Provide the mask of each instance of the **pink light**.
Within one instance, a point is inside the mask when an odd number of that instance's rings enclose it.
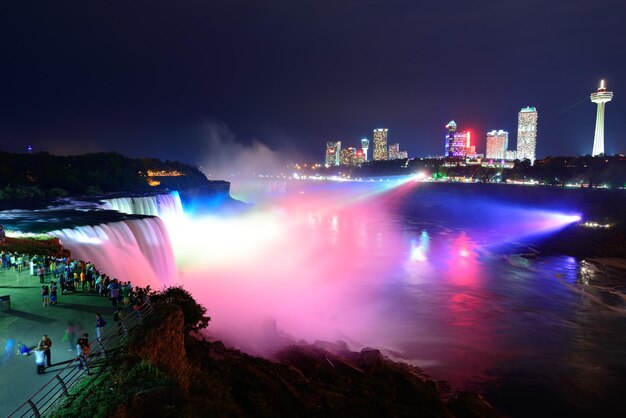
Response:
[[[385,221],[389,218],[384,199],[361,199],[362,189],[343,187],[335,193],[310,189],[303,195],[298,194],[283,198],[271,206],[258,205],[254,213],[233,218],[198,219],[172,228],[171,237],[179,263],[183,285],[208,308],[213,319],[209,332],[249,352],[263,351],[268,339],[275,341],[276,335],[263,337],[263,319],[271,318],[278,332],[283,332],[296,338],[312,341],[317,339],[338,340],[348,335],[352,340],[372,345],[380,344],[372,327],[379,322],[376,311],[366,309],[377,288],[382,287],[393,269],[397,268],[397,260],[367,256],[383,252],[402,253],[401,234],[391,231]],[[426,260],[418,249],[416,260]]]

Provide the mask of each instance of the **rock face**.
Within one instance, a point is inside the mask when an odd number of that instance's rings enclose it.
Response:
[[[141,339],[136,339],[128,348],[130,354],[146,360],[175,379],[177,383],[183,391],[187,391],[189,387],[189,368],[185,344],[184,321],[183,312],[175,306],[157,306],[153,315],[153,319],[146,328]]]
[[[393,362],[383,357],[379,350],[367,348],[359,352],[348,351],[344,345],[331,343],[301,344],[286,347],[275,354],[273,361],[250,356],[239,351],[227,348],[220,342],[209,342],[184,335],[182,313],[177,307],[159,308],[144,335],[130,349],[132,355],[148,361],[168,375],[175,384],[174,389],[158,392],[135,393],[112,416],[121,417],[145,416],[146,411],[157,412],[159,416],[194,417],[209,416],[274,417],[410,417],[435,416],[439,417],[470,416],[480,417],[499,416],[479,395],[468,393],[453,393],[431,379],[421,370],[406,364]]]

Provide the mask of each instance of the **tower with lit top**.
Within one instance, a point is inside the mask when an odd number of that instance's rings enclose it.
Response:
[[[613,96],[613,92],[607,91],[604,80],[601,80],[600,86],[597,91],[591,94],[590,97],[590,101],[597,104],[597,113],[595,130],[592,154],[593,157],[604,153],[604,115],[605,103],[611,101]]]

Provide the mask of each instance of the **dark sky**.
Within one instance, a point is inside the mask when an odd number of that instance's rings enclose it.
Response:
[[[236,0],[120,1],[4,1],[0,6],[1,87],[0,92],[0,143],[3,150],[23,152],[30,143],[36,149],[59,153],[113,150],[132,156],[149,156],[201,164],[210,150],[208,136],[223,135],[222,140],[246,147],[256,141],[304,160],[322,160],[326,140],[339,139],[350,146],[379,126],[389,128],[389,139],[416,156],[443,154],[444,125],[451,119],[474,132],[479,151],[484,152],[485,131],[506,128],[514,145],[518,111],[525,105],[537,106],[539,114],[538,156],[587,154],[591,152],[596,111],[588,96],[605,77],[616,98],[606,106],[606,153],[626,153],[626,135],[621,125],[626,115],[626,3],[622,0],[502,0],[372,1],[332,0],[240,1]]]

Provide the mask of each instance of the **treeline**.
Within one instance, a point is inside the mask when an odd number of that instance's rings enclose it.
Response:
[[[59,197],[71,195],[95,195],[110,192],[142,192],[156,189],[148,184],[146,174],[148,170],[159,171],[177,171],[185,175],[176,178],[176,185],[181,188],[186,187],[198,187],[208,183],[206,177],[196,168],[182,163],[152,159],[133,159],[114,152],[102,153],[94,153],[72,156],[57,156],[44,152],[32,154],[17,154],[0,152],[0,199],[43,197]],[[168,187],[164,185],[159,188]]]
[[[575,157],[547,157],[541,160],[536,160],[533,166],[529,160],[515,160],[513,168],[491,167],[478,164],[468,164],[459,159],[409,159],[385,161],[370,161],[358,167],[350,167],[346,166],[323,168],[317,172],[323,175],[345,175],[354,178],[363,178],[385,176],[408,175],[423,173],[426,177],[440,179],[458,179],[463,178],[481,182],[497,182],[535,180],[545,185],[564,186],[568,184],[576,184],[588,187],[603,186],[614,188],[626,186],[626,157],[617,155],[598,157],[585,156]],[[317,173],[311,170],[310,175]]]
[[[505,173],[505,178],[516,180],[533,179],[545,184],[560,186],[567,184],[583,184],[591,187],[605,185],[612,188],[622,187],[626,186],[626,157],[618,155],[612,156],[593,157],[589,156],[571,157],[548,157],[536,161],[531,167],[530,160],[518,161],[513,169]]]

